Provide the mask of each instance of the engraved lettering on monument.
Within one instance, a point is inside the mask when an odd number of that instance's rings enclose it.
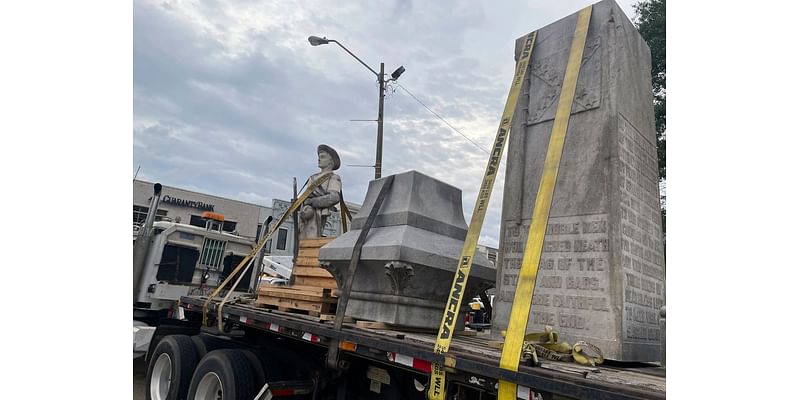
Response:
[[[647,342],[656,342],[660,340],[659,325],[657,313],[663,304],[660,291],[656,295],[656,288],[663,285],[664,272],[658,260],[663,259],[658,224],[651,221],[653,213],[659,212],[653,208],[658,205],[657,196],[657,173],[653,159],[654,146],[647,146],[647,140],[630,123],[621,113],[618,118],[621,154],[633,154],[637,156],[620,159],[620,176],[625,178],[626,184],[623,191],[633,206],[630,210],[621,205],[625,219],[621,219],[622,234],[634,240],[629,247],[623,246],[622,250],[623,258],[631,260],[633,272],[625,272],[627,286],[624,292],[623,304],[626,316],[625,320],[626,326],[624,338],[628,340]]]
[[[604,318],[602,315],[609,312],[609,299],[604,292],[608,279],[606,266],[608,262],[607,216],[603,214],[562,218],[550,218],[540,260],[539,271],[534,299],[535,310],[529,324],[539,321],[551,321],[560,333],[585,331],[591,322]],[[513,265],[517,268],[510,270],[504,269],[502,287],[515,286],[521,262],[522,251],[504,257],[504,266]],[[524,248],[524,238],[518,238],[509,243],[514,243],[510,250],[517,250],[517,242]],[[508,299],[513,301],[513,290],[500,290],[501,297],[512,296]],[[527,233],[529,220],[519,226]]]

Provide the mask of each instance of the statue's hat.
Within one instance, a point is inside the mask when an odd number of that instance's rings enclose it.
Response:
[[[336,170],[340,168],[340,159],[338,153],[331,147],[324,144],[320,144],[318,147],[318,153],[322,151],[323,151],[329,154],[332,158],[334,163],[333,170]]]

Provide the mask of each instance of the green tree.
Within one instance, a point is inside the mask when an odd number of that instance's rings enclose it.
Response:
[[[634,5],[635,13],[634,24],[650,48],[652,65],[651,69],[654,100],[655,123],[657,139],[657,147],[659,170],[659,176],[662,181],[666,179],[666,0],[643,0]],[[663,229],[666,233],[666,209],[662,207]]]

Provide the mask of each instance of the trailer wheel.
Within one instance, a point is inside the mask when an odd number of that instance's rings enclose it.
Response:
[[[194,373],[189,389],[187,399],[194,400],[252,400],[257,390],[252,370],[251,364],[243,350],[234,349],[212,350],[201,360]]]
[[[259,388],[266,382],[265,370],[264,369],[263,362],[259,356],[253,351],[249,350],[243,350],[243,352],[249,361],[251,366],[254,380],[254,384]]]
[[[208,353],[215,350],[232,348],[239,349],[243,349],[246,356],[250,362],[253,369],[253,375],[257,385],[262,385],[266,380],[264,367],[264,363],[258,355],[253,351],[248,350],[240,343],[208,335],[196,335],[191,338],[197,350],[198,356],[201,359]]]
[[[170,335],[163,338],[156,347],[150,359],[146,379],[148,386],[146,393],[146,400],[173,400],[182,399],[186,396],[193,373],[198,361],[196,349],[190,338],[185,335]]]
[[[228,340],[208,335],[196,335],[191,337],[191,339],[197,351],[198,357],[200,360],[208,353],[215,350],[230,348],[236,347]]]

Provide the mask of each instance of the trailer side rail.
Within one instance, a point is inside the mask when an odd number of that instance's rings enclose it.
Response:
[[[573,367],[559,370],[547,368],[546,364],[540,367],[521,366],[518,372],[500,369],[499,358],[466,352],[462,349],[454,348],[445,356],[433,352],[432,347],[422,342],[408,339],[404,333],[396,331],[394,335],[384,332],[378,332],[346,325],[340,332],[328,323],[299,315],[242,304],[225,304],[222,314],[227,322],[302,341],[325,348],[332,339],[341,342],[340,347],[343,352],[423,373],[430,374],[431,363],[437,362],[449,366],[454,372],[472,376],[467,379],[480,388],[494,392],[498,379],[517,383],[521,388],[518,392],[523,396],[525,391],[536,390],[581,399],[627,400],[632,399],[666,399],[665,379],[644,374],[627,373],[621,374],[624,378],[599,379],[589,375],[614,374],[614,369]],[[189,312],[201,312],[205,297],[188,296],[180,299]],[[216,312],[220,301],[211,301],[208,310]],[[637,379],[637,375],[642,375],[641,380]]]

